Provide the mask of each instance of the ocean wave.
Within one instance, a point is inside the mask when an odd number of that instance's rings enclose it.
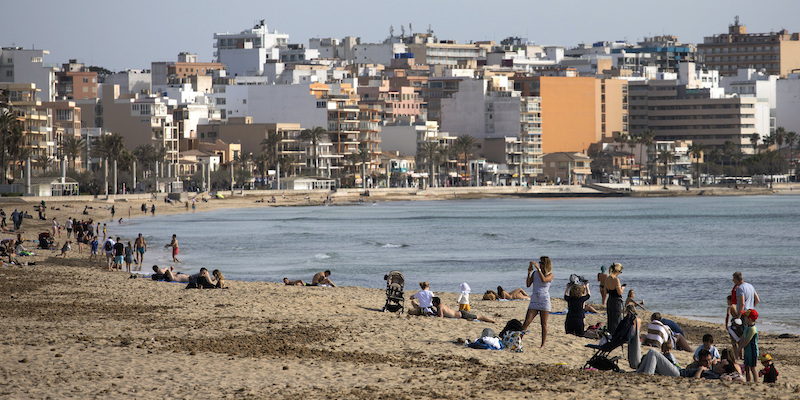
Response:
[[[398,244],[386,243],[379,247],[386,248],[405,248],[410,246],[407,244]]]
[[[314,257],[315,259],[320,260],[324,260],[329,259],[334,257],[334,255],[326,253],[321,253],[323,254],[315,254]]]

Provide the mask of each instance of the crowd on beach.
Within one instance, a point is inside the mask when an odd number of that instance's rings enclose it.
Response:
[[[757,327],[758,313],[755,307],[761,302],[753,285],[744,281],[741,271],[733,274],[734,287],[727,297],[728,305],[725,323],[730,345],[720,351],[716,348],[714,337],[709,333],[703,335],[701,345],[693,348],[680,325],[656,312],[651,313],[647,325],[643,327],[639,312],[647,312],[644,301],[637,300],[633,288],[624,296],[627,285],[620,282],[623,266],[614,262],[607,271],[603,266],[597,278],[601,295],[601,305],[588,304],[591,295],[588,280],[578,275],[571,275],[563,294],[568,306],[565,321],[565,333],[588,338],[601,339],[599,343],[615,340],[626,343],[628,363],[636,372],[678,377],[726,380],[736,382],[757,382],[762,376],[765,383],[776,382],[778,374],[770,354],[759,354]],[[528,328],[538,316],[541,327],[541,349],[546,346],[549,315],[562,313],[551,311],[550,287],[554,278],[552,262],[548,257],[541,257],[538,263],[532,260],[529,264],[525,282],[529,292],[522,288],[506,291],[502,287],[484,292],[483,300],[529,300],[529,305],[523,320],[511,319],[499,336],[488,327],[475,342],[465,341],[470,347],[499,349],[507,346],[522,350],[521,337],[530,336]],[[419,282],[420,290],[410,296],[409,315],[416,315],[470,320],[497,323],[493,318],[472,312],[469,299],[471,288],[467,282],[461,284],[457,310],[446,305],[432,292],[428,282]],[[604,306],[607,320],[604,328],[598,324],[587,329],[584,323],[586,312],[599,313]],[[676,360],[673,351],[693,352],[692,362],[682,367]],[[294,281],[284,278],[285,285],[304,285],[303,281]],[[654,347],[642,356],[642,346]],[[327,277],[331,274],[327,271],[314,277]],[[763,368],[758,368],[759,361]]]
[[[744,280],[741,271],[733,274],[733,288],[727,299],[725,322],[729,346],[719,351],[711,334],[703,335],[702,344],[693,349],[679,324],[646,309],[644,301],[637,300],[634,290],[621,283],[622,265],[614,262],[607,270],[603,266],[598,276],[600,304],[590,304],[591,292],[588,280],[578,275],[571,275],[563,296],[568,305],[564,324],[566,334],[608,341],[623,334],[628,348],[628,365],[637,372],[678,377],[727,380],[736,382],[757,381],[762,377],[764,382],[776,382],[778,374],[770,354],[759,354],[756,308],[761,301],[754,287]],[[148,245],[141,233],[132,241],[109,235],[108,223],[70,217],[62,222],[53,217],[48,238],[40,235],[38,248],[62,251],[55,256],[67,257],[74,243],[78,254],[88,253],[88,260],[97,260],[101,250],[106,258],[106,266],[109,271],[125,271],[135,277],[134,271],[141,271]],[[501,349],[504,345],[521,350],[521,338],[531,336],[528,328],[538,317],[541,330],[541,349],[547,344],[549,315],[554,313],[551,309],[550,288],[555,276],[551,259],[543,255],[538,262],[529,261],[524,286],[507,292],[502,286],[485,291],[482,298],[488,301],[528,300],[529,304],[522,320],[512,319],[498,336],[490,328],[481,333],[481,345],[497,343]],[[457,308],[451,308],[432,292],[428,282],[419,282],[420,290],[409,297],[409,315],[415,315],[483,321],[489,323],[498,323],[493,317],[474,312],[470,305],[471,288],[467,282],[461,283]],[[222,271],[203,268],[193,275],[175,271],[173,266],[163,267],[152,265],[152,280],[185,283],[187,288],[211,289],[227,287]],[[26,245],[20,233],[16,239],[5,239],[0,242],[0,262],[19,263],[19,258],[33,253]],[[284,278],[284,285],[334,287],[330,269],[316,273],[309,282]],[[19,232],[25,214],[15,209],[12,215],[13,230],[7,225],[5,211],[0,209],[0,227],[6,231]],[[600,314],[604,310],[607,318],[605,326],[585,326],[585,312]],[[694,351],[692,364],[680,366],[673,355],[674,351]],[[171,249],[172,263],[180,263],[178,237],[172,234],[171,241],[163,247]],[[155,205],[142,204],[140,212],[155,214]],[[643,326],[639,312],[650,312],[648,325]],[[107,208],[113,222],[116,210],[113,205]],[[56,247],[55,239],[65,238],[62,246]],[[642,346],[653,347],[642,356]],[[625,332],[619,332],[619,326],[627,327]],[[43,202],[39,210],[46,210]],[[764,368],[759,370],[759,361]]]

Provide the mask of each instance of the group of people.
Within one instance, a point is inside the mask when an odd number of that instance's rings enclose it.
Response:
[[[154,272],[150,277],[154,280],[162,280],[168,282],[174,282],[187,283],[186,289],[193,289],[191,288],[202,289],[227,288],[224,275],[217,269],[213,270],[211,275],[205,267],[201,268],[199,272],[191,275],[180,272],[175,272],[173,266],[161,268],[154,264],[152,268]]]

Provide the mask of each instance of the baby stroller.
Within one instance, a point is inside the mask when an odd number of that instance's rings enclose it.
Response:
[[[611,336],[606,335],[606,342],[599,345],[591,344],[587,344],[586,347],[592,348],[597,350],[593,356],[585,363],[584,368],[591,367],[601,370],[612,370],[616,372],[620,371],[618,364],[619,356],[609,358],[610,353],[617,348],[621,346],[628,341],[636,315],[630,314],[620,322]]]
[[[386,293],[386,301],[382,311],[385,312],[400,312],[401,315],[404,310],[404,277],[402,273],[398,271],[391,271],[390,273],[384,276],[384,278],[387,282]]]
[[[49,232],[43,232],[38,235],[39,241],[39,247],[42,249],[50,249],[54,242]]]

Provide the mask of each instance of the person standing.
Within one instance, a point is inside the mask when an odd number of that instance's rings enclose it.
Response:
[[[540,259],[540,265],[531,260],[527,272],[526,286],[531,288],[531,299],[522,328],[524,332],[538,314],[540,317],[540,322],[542,330],[542,336],[541,347],[544,347],[547,335],[547,323],[551,306],[550,302],[549,287],[554,278],[552,271],[552,264],[550,258],[543,255]],[[535,268],[536,272],[533,272]]]
[[[752,285],[743,281],[743,276],[741,272],[738,271],[733,274],[733,281],[736,286],[736,296],[737,314],[740,315],[750,309],[754,309],[760,301],[760,298]]]
[[[73,225],[73,221],[71,217],[68,217],[65,224],[67,233],[67,239],[71,239],[72,235]]]
[[[151,210],[151,215],[154,215],[155,213],[155,205],[154,203],[151,207],[150,212]]]
[[[179,253],[179,248],[177,238],[175,234],[174,235],[173,233],[171,242],[169,244],[165,245],[165,248],[170,247],[172,248],[172,257],[174,262],[180,262],[180,261],[177,257],[178,251]]]
[[[134,248],[136,253],[135,256],[135,260],[136,264],[138,264],[140,268],[143,264],[143,256],[147,249],[147,244],[145,239],[141,233],[137,237],[134,242]]]
[[[624,290],[624,286],[620,284],[619,276],[623,269],[622,265],[618,263],[614,263],[609,268],[609,274],[604,285],[608,295],[607,302],[607,323],[608,331],[614,333],[617,326],[622,319],[623,304],[622,295]]]
[[[58,228],[58,223],[56,218],[54,217],[52,220],[52,224],[51,228],[52,232],[52,237],[55,239]]]
[[[601,266],[600,272],[597,275],[597,280],[599,283],[599,288],[601,295],[601,305],[606,305],[607,293],[605,289],[605,282],[609,274],[606,274],[606,270],[605,266]]]
[[[106,256],[108,270],[112,270],[114,266],[114,247],[115,243],[112,238],[108,238],[104,241],[103,250]]]
[[[127,245],[124,249],[124,260],[126,267],[126,271],[131,274],[131,265],[133,261],[133,250],[130,240],[129,242],[128,240]]]
[[[125,251],[125,246],[122,242],[120,237],[117,237],[115,243],[113,247],[114,251],[114,264],[115,268],[121,271],[123,266]]]

